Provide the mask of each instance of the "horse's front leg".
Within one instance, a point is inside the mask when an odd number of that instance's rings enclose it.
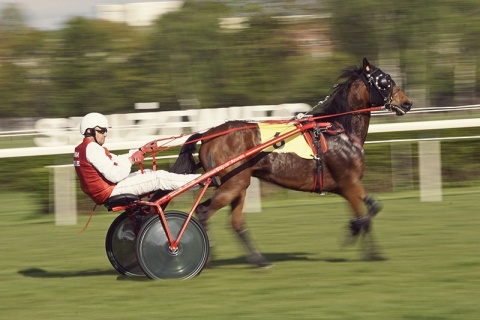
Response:
[[[380,203],[372,196],[365,196],[355,203],[359,206],[364,205],[366,209],[366,214],[362,214],[364,210],[360,211],[357,207],[358,212],[354,210],[355,217],[349,222],[349,234],[346,243],[352,243],[361,236],[362,241],[361,242],[365,259],[370,260],[384,260],[380,253],[373,235],[371,231],[372,219],[381,211],[382,207]]]
[[[349,223],[349,236],[346,243],[353,243],[361,233],[367,234],[370,232],[372,220],[382,208],[379,202],[372,196],[367,196],[362,185],[360,184],[356,184],[342,189],[346,192],[339,192],[349,203],[353,212],[354,218]],[[364,213],[366,208],[366,214]]]
[[[363,201],[367,209],[367,216],[371,219],[373,219],[382,209],[382,205],[371,195],[364,197]]]
[[[355,214],[355,218],[352,219],[349,224],[349,229],[352,237],[358,236],[362,231],[366,233],[370,231],[372,220],[376,215],[377,213],[381,211],[382,207],[380,203],[372,196],[367,196],[362,199],[362,201],[365,206],[367,210],[367,214],[365,215],[357,214],[357,211],[354,210]]]

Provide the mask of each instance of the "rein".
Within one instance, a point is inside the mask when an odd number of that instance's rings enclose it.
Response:
[[[251,126],[245,126],[237,128],[234,128],[217,133],[206,136],[202,136],[201,138],[195,139],[190,140],[192,141],[185,142],[185,144],[196,143],[199,141],[207,140],[210,139],[227,134],[231,132],[240,131],[238,130],[254,129],[259,127],[253,125]]]
[[[312,122],[316,120],[322,119],[326,119],[334,117],[339,116],[350,114],[366,113],[369,112],[382,110],[383,106],[376,106],[378,107],[373,107],[357,110],[349,111],[341,113],[325,115],[313,117],[309,117],[305,119],[301,118],[292,120],[291,119],[279,120],[271,120],[259,121],[266,123],[289,123],[293,122],[296,123],[300,123],[306,121]],[[210,139],[233,132],[241,130],[252,129],[258,128],[253,125],[251,126],[246,126],[234,128],[217,133],[206,136],[202,136],[201,138],[190,140],[192,141],[185,142],[185,144],[196,143],[196,142]],[[186,135],[180,135],[182,136],[172,137],[173,138],[180,138]],[[153,141],[159,141],[158,139]],[[170,139],[169,137],[165,139]]]
[[[296,119],[276,120],[267,120],[262,122],[269,123],[290,123],[292,122],[299,123],[307,121],[309,122],[313,122],[317,120],[324,119],[351,114],[357,114],[364,113],[381,110],[385,106],[378,106],[362,109],[349,111],[335,114],[331,114],[312,117]],[[217,133],[206,136],[203,136],[197,139],[193,139],[184,143],[185,144],[191,144],[210,139],[227,134],[232,132],[249,129],[254,129],[258,127],[254,125],[249,126],[245,126],[231,129]],[[167,138],[160,139],[154,140],[148,143],[149,144],[153,142],[157,143],[157,142],[166,140],[171,141],[181,138],[188,134],[181,134],[183,135],[174,136]],[[167,147],[161,146],[157,146],[154,151],[158,150],[163,151],[179,145]]]
[[[349,111],[341,113],[335,114],[331,114],[318,116],[312,117],[307,118],[306,120],[311,122],[320,119],[324,119],[329,118],[346,115],[351,114],[357,114],[370,112],[375,111],[380,111],[385,106],[375,106],[377,107],[373,107],[357,110]]]

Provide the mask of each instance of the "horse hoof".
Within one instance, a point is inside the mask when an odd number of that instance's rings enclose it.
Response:
[[[354,245],[358,238],[358,236],[351,235],[350,233],[346,235],[342,241],[341,239],[341,245],[342,247]]]
[[[272,266],[271,263],[260,254],[253,254],[248,256],[247,257],[247,262],[248,262],[257,266],[257,267],[264,268],[268,268]]]
[[[385,261],[388,259],[385,257],[380,253],[378,252],[367,252],[365,253],[364,254],[364,258],[362,258],[366,261]]]
[[[360,234],[363,231],[368,233],[370,229],[370,221],[371,217],[369,216],[363,216],[351,220],[349,224],[348,228],[350,232],[349,236],[354,241]]]
[[[368,261],[384,261],[388,260],[388,259],[380,254],[375,254],[377,255],[373,255],[368,257]]]
[[[370,217],[374,217],[375,216],[383,209],[383,205],[376,200],[373,196],[368,196],[364,199],[364,203],[366,204],[368,210],[368,214]]]

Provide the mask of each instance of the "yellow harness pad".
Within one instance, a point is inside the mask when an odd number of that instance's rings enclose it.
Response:
[[[303,158],[308,159],[313,159],[313,152],[310,146],[307,142],[302,133],[299,133],[295,135],[265,149],[263,151],[267,152],[271,152],[294,153]],[[261,143],[265,142],[290,131],[296,129],[296,126],[288,123],[284,124],[279,124],[257,123],[259,127],[261,135]]]

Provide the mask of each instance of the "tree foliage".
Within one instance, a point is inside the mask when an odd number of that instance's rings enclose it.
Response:
[[[408,0],[395,4],[379,0],[353,1],[303,0],[275,1],[209,1],[187,0],[181,10],[161,16],[149,29],[137,29],[125,24],[75,17],[57,31],[42,31],[29,28],[19,6],[8,4],[0,9],[0,113],[3,117],[22,116],[79,116],[91,111],[109,113],[131,111],[135,102],[159,101],[163,110],[200,107],[206,108],[293,102],[315,103],[326,95],[344,67],[359,62],[365,56],[376,62],[381,57],[395,56],[399,58],[405,89],[423,86],[427,88],[432,102],[439,106],[453,103],[455,66],[462,63],[472,64],[474,70],[479,69],[480,37],[479,3],[474,0],[444,1],[422,0]],[[323,49],[331,54],[313,56],[296,41],[293,31],[310,30],[322,30],[333,46]],[[245,18],[236,28],[224,28],[225,18]],[[277,17],[306,14],[311,18],[292,22]],[[476,88],[480,88],[480,80],[474,79]]]

